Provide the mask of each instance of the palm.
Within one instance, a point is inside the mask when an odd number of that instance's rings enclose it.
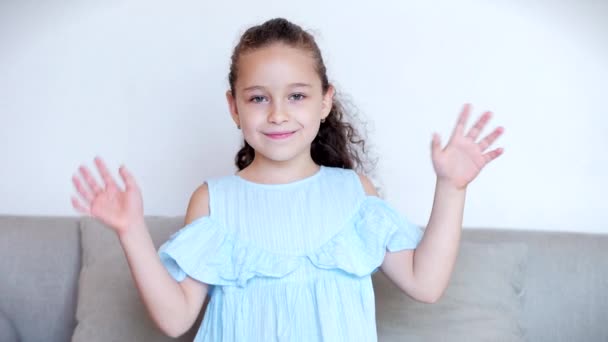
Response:
[[[464,129],[470,110],[470,105],[465,105],[460,115],[457,123],[449,142],[446,147],[442,149],[439,138],[436,134],[433,138],[432,147],[432,160],[434,168],[438,178],[449,181],[458,188],[464,188],[478,175],[485,165],[497,157],[502,154],[503,150],[499,148],[486,153],[483,152],[503,133],[503,128],[499,127],[479,142],[475,141],[490,118],[491,112],[485,112],[465,136]]]
[[[82,197],[86,200],[87,204],[83,206],[74,197],[72,200],[74,207],[81,212],[96,218],[112,228],[118,233],[122,233],[139,221],[143,220],[143,205],[140,191],[131,175],[123,168],[119,170],[126,186],[125,190],[120,189],[110,175],[102,160],[96,157],[95,161],[106,186],[102,189],[84,166],[79,169],[87,183],[89,189],[84,188],[76,176],[73,178],[74,184]]]
[[[111,226],[117,227],[125,226],[127,222],[129,222],[134,213],[138,213],[137,194],[132,192],[122,191],[113,187],[100,193],[96,196],[91,204],[91,212],[92,216],[97,217],[105,223]]]

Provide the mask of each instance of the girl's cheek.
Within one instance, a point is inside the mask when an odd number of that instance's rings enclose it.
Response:
[[[247,103],[242,107],[246,110],[243,111],[250,114],[250,115],[254,115],[265,112],[267,110],[267,106],[265,104],[255,103],[249,102],[251,103]]]

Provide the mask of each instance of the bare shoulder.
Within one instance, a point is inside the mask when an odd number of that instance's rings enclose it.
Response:
[[[186,313],[187,321],[182,332],[183,333],[192,326],[202,309],[209,290],[209,285],[187,276],[184,280],[179,283],[186,299],[187,307]],[[209,193],[207,184],[205,183],[194,190],[190,198],[185,218],[186,225],[198,218],[209,214]]]
[[[207,183],[203,183],[203,184],[196,188],[192,194],[189,202],[185,218],[185,225],[200,217],[209,215],[209,192]]]
[[[377,190],[376,189],[374,185],[369,179],[368,177],[361,173],[358,173],[360,180],[365,191],[367,195],[378,196]]]

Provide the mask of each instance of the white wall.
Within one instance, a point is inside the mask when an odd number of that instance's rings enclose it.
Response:
[[[146,215],[183,215],[191,192],[207,177],[234,173],[233,158],[241,139],[228,114],[224,96],[231,49],[247,27],[281,15],[315,32],[328,66],[330,79],[353,100],[372,129],[368,138],[380,160],[377,176],[388,200],[416,223],[426,224],[432,205],[434,179],[429,147],[432,131],[437,130],[446,142],[462,104],[470,100],[477,115],[488,108],[496,114],[490,126],[505,125],[505,135],[496,142],[506,153],[487,167],[469,187],[464,222],[466,227],[481,227],[608,232],[608,152],[608,114],[606,99],[608,84],[608,4],[600,1],[504,1],[414,2],[382,1],[355,3],[351,1],[234,1],[210,4],[203,1],[160,2],[136,1],[65,1],[29,2],[4,0],[0,5],[0,213],[22,215],[77,215],[68,200],[74,192],[70,179],[81,162],[93,167],[92,158],[99,153],[115,171],[122,162],[132,170],[143,189]]]

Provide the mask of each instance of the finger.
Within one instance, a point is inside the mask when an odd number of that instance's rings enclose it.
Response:
[[[72,196],[71,199],[72,204],[74,208],[78,211],[82,213],[90,216],[90,210],[86,207],[80,203],[76,197]]]
[[[126,168],[127,167],[123,165],[119,168],[119,172],[125,184],[126,190],[128,191],[137,189],[138,187],[134,177],[132,175]]]
[[[497,148],[497,149],[491,151],[483,155],[485,160],[486,164],[490,162],[495,159],[503,153],[505,151],[501,148]]]
[[[491,146],[498,137],[501,136],[504,131],[504,127],[497,127],[492,133],[487,136],[482,140],[478,144],[482,152],[486,150],[489,146]]]
[[[76,175],[73,175],[72,178],[73,183],[76,189],[81,196],[87,203],[91,203],[92,202],[94,198],[92,194],[85,188]]]
[[[470,130],[467,136],[475,141],[478,137],[480,133],[483,129],[491,117],[492,113],[488,111],[484,113]]]
[[[431,150],[433,155],[435,155],[440,152],[441,152],[441,141],[440,137],[437,133],[433,133],[431,145]]]
[[[471,105],[468,103],[464,105],[462,110],[459,116],[456,126],[455,126],[451,137],[450,140],[457,136],[461,136],[464,135],[464,129],[471,109]]]
[[[102,190],[86,166],[80,165],[79,169],[93,195],[95,196],[99,193],[103,191]]]
[[[94,161],[104,182],[107,188],[108,187],[117,187],[116,183],[111,175],[102,159],[99,157],[95,157]]]

